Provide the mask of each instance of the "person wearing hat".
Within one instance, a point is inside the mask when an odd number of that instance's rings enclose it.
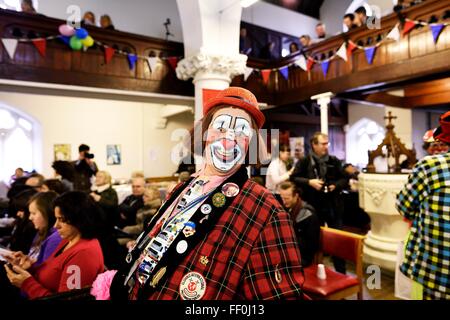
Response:
[[[405,218],[411,222],[411,228],[405,250],[405,257],[400,267],[400,271],[418,284],[422,286],[423,299],[450,299],[450,256],[449,252],[450,242],[450,229],[449,225],[450,215],[450,152],[426,157],[416,164],[404,187],[397,196],[396,206],[398,210]],[[450,147],[450,111],[440,116],[440,126],[434,131],[433,138]]]
[[[251,300],[268,299],[299,299],[303,297],[302,290],[303,278],[300,252],[289,216],[270,191],[250,180],[247,175],[246,164],[258,162],[252,157],[257,147],[262,155],[265,146],[258,132],[265,120],[254,95],[244,88],[231,87],[217,93],[216,97],[204,104],[204,118],[194,126],[191,148],[196,154],[203,156],[203,167],[186,181],[175,188],[147,226],[127,255],[124,267],[115,274],[111,284],[108,274],[98,277],[91,292],[98,299],[147,299],[220,300],[243,299]],[[105,286],[110,286],[109,296],[103,294]]]
[[[436,141],[433,136],[434,133],[436,129],[437,128],[429,130],[424,134],[423,139],[424,143],[422,147],[427,153],[427,155],[432,155],[437,154],[444,153],[448,152],[448,145],[438,140]]]

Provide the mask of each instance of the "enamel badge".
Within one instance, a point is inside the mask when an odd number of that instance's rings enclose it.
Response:
[[[187,241],[183,240],[177,243],[179,244],[176,245],[176,249],[177,253],[182,254],[187,250],[188,246],[188,245]]]
[[[204,204],[202,205],[200,211],[201,209],[202,214],[207,214],[211,213],[212,209],[211,205],[207,204]]]
[[[219,193],[215,193],[212,198],[213,205],[216,207],[221,207],[225,205],[225,195],[221,193],[217,192]]]
[[[206,282],[204,277],[200,274],[196,272],[190,272],[184,275],[180,283],[179,290],[180,295],[183,300],[200,300],[204,295],[206,291]]]
[[[194,222],[190,221],[189,221],[185,223],[185,227],[183,229],[183,234],[184,234],[186,238],[191,236],[195,234],[196,230],[196,224]]]
[[[239,192],[239,188],[237,184],[233,183],[227,183],[222,186],[222,193],[227,197],[235,197]]]

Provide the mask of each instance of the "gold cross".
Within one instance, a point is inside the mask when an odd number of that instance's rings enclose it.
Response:
[[[397,116],[392,116],[392,114],[390,110],[388,113],[388,116],[385,116],[384,119],[388,119],[389,123],[389,125],[391,125],[392,119],[397,119]]]

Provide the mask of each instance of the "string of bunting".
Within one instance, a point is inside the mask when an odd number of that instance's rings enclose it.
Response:
[[[153,57],[138,55],[113,48],[99,41],[95,41],[89,36],[87,31],[83,28],[76,29],[64,24],[59,27],[60,35],[55,35],[33,39],[23,38],[2,38],[1,40],[11,60],[14,60],[14,56],[19,43],[27,43],[32,42],[41,56],[45,58],[46,52],[47,41],[58,39],[76,51],[83,49],[84,52],[95,43],[98,46],[104,48],[104,53],[105,63],[108,64],[116,54],[126,56],[130,70],[134,69],[136,63],[138,59],[146,60],[149,65],[151,72],[154,72],[160,60],[166,60],[171,67],[175,70],[180,59],[178,56],[161,57]]]
[[[314,57],[301,54],[297,60],[284,66],[278,68],[262,69],[246,67],[244,74],[244,81],[247,81],[248,77],[255,71],[259,71],[263,80],[264,84],[267,84],[271,73],[278,71],[287,81],[289,77],[289,67],[296,65],[305,71],[309,73],[315,64],[320,64],[325,78],[327,76],[330,62],[338,57],[347,62],[355,50],[364,50],[367,62],[372,65],[377,48],[387,41],[392,40],[399,41],[403,37],[407,36],[417,25],[428,26],[432,32],[434,43],[437,43],[440,35],[446,26],[450,24],[449,22],[435,23],[429,23],[421,21],[413,20],[405,18],[402,30],[398,22],[385,38],[373,45],[369,46],[362,46],[355,43],[351,40],[344,42],[334,54],[326,59],[322,60],[315,59]]]

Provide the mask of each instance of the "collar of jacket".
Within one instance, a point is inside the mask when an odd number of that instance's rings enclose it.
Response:
[[[112,186],[109,184],[104,184],[106,185],[98,186],[94,185],[91,187],[91,191],[99,193],[101,193],[110,188]]]

